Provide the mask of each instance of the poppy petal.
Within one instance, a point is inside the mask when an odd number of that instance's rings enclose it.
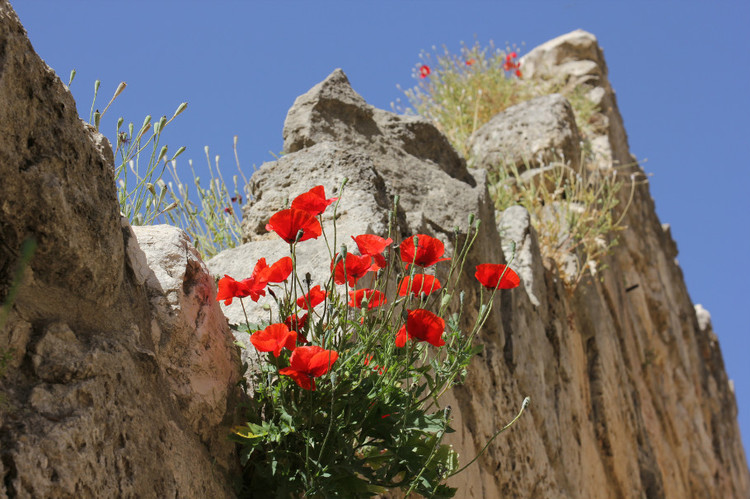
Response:
[[[302,235],[299,240],[300,242],[310,239],[314,239],[318,237],[322,234],[322,228],[318,220],[312,215],[306,211],[297,209],[289,208],[291,209],[281,210],[273,215],[266,226],[267,230],[276,232],[280,237],[290,244],[294,243],[297,239],[298,232],[302,231]]]

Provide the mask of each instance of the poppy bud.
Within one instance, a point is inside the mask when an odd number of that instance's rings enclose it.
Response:
[[[530,403],[530,397],[526,396],[528,397],[525,397],[522,403],[522,409],[525,409]]]
[[[408,310],[404,308],[401,313],[402,318],[405,322],[408,318]]]
[[[464,300],[465,296],[465,292],[463,291],[461,291],[459,295],[459,303],[460,307],[463,307]]]
[[[294,242],[295,243],[299,242],[304,234],[304,230],[300,229],[297,233]]]
[[[159,132],[160,130],[161,132],[166,125],[167,121],[167,120],[165,115],[163,115],[160,119],[158,125]]]
[[[473,223],[475,219],[475,215],[474,213],[470,213],[468,216],[468,221],[470,227]]]
[[[311,273],[309,272],[308,271],[305,275],[305,283],[306,283],[308,288],[310,288],[312,280],[311,277]]]
[[[448,293],[444,295],[441,301],[441,307],[443,307],[447,305],[450,301],[452,297],[452,295]]]
[[[124,121],[125,120],[121,117],[119,117],[117,123],[117,131],[121,127]]]
[[[342,244],[340,248],[340,253],[342,257],[342,259],[345,259],[347,254],[347,246]]]
[[[174,113],[172,118],[176,117],[177,116],[183,112],[186,108],[187,106],[187,102],[184,102],[180,104],[177,109]],[[236,140],[235,143],[236,145]]]
[[[267,303],[263,305],[262,308],[265,311],[269,311],[271,310],[271,306]]]
[[[186,148],[185,146],[181,146],[176,152],[171,159],[171,161],[173,161],[181,154],[186,150]]]

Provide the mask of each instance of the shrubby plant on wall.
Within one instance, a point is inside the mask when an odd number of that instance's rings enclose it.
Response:
[[[464,379],[471,358],[482,349],[472,343],[488,316],[496,293],[519,286],[520,280],[511,268],[502,264],[482,264],[476,269],[481,305],[470,331],[461,329],[464,295],[455,291],[468,252],[477,235],[479,224],[470,216],[466,237],[454,255],[446,255],[443,242],[427,234],[417,234],[395,244],[390,234],[359,234],[335,250],[336,227],[331,235],[322,224],[325,209],[337,210],[338,198],[326,198],[323,185],[295,197],[290,207],[271,216],[267,226],[289,245],[289,255],[271,264],[261,257],[248,278],[221,277],[217,299],[229,303],[246,298],[257,301],[267,293],[275,301],[264,324],[236,324],[237,331],[247,333],[258,360],[248,371],[253,396],[244,414],[248,422],[235,428],[233,438],[240,444],[244,474],[242,494],[249,497],[367,497],[393,489],[434,497],[452,497],[456,491],[443,482],[460,470],[457,454],[441,440],[451,430],[451,408],[441,406],[440,395]],[[322,236],[326,240],[330,258],[327,282],[312,284],[305,262],[297,260],[297,246]]]

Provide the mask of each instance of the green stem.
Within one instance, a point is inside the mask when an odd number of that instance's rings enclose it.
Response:
[[[518,414],[506,425],[495,433],[488,441],[482,449],[471,461],[461,468],[448,476],[447,479],[458,474],[464,470],[473,463],[482,455],[497,436],[509,428],[519,419],[530,402],[530,397],[526,397],[522,402],[522,406]]]

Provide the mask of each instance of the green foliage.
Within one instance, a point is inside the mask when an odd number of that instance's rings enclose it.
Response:
[[[258,360],[249,372],[254,397],[245,410],[246,423],[234,429],[232,439],[240,444],[244,476],[240,497],[336,497],[349,498],[370,497],[394,489],[436,498],[452,498],[456,491],[443,482],[458,470],[458,455],[441,440],[450,431],[450,408],[439,405],[442,393],[463,381],[472,358],[482,350],[471,343],[489,315],[496,290],[478,293],[482,306],[468,330],[463,315],[463,293],[455,292],[466,257],[476,238],[479,224],[471,219],[466,234],[460,237],[457,228],[454,254],[439,293],[388,297],[388,303],[369,309],[352,307],[348,285],[335,285],[333,271],[324,287],[328,294],[322,306],[308,311],[309,319],[297,334],[338,355],[329,372],[316,380],[315,390],[306,390],[280,371],[292,363],[292,353],[283,348],[279,356],[257,352]],[[271,293],[275,301],[267,324],[232,326],[237,331],[259,336],[259,330],[272,323],[277,324],[298,312],[296,301],[312,286],[296,258],[296,244],[289,244],[293,268],[290,278]],[[445,345],[438,347],[423,341],[408,341],[404,347],[396,346],[396,335],[405,324],[408,309],[435,310],[438,317],[447,317],[442,335]],[[424,270],[403,263],[389,245],[386,267],[362,279],[370,288],[384,293],[405,276],[411,278]],[[343,251],[333,259],[345,262],[350,253]],[[392,224],[395,216],[395,205],[390,218]]]
[[[176,161],[171,161],[168,167],[172,180],[167,184],[160,180],[159,185],[161,189],[166,189],[170,205],[176,207],[166,212],[164,216],[167,222],[183,229],[191,236],[194,244],[205,260],[225,249],[235,247],[241,239],[241,206],[248,196],[247,189],[248,181],[241,168],[237,152],[237,136],[234,136],[234,154],[239,175],[232,175],[233,187],[232,191],[227,185],[220,168],[218,155],[214,157],[215,162],[212,167],[208,145],[204,148],[210,177],[206,183],[207,187],[201,186],[201,179],[196,173],[191,159],[189,163],[195,190],[195,196],[199,201],[199,205],[190,199],[190,186],[182,182],[178,173]]]
[[[189,185],[181,182],[176,160],[186,149],[181,146],[170,158],[167,146],[162,144],[162,135],[166,127],[188,107],[184,101],[177,108],[170,119],[163,115],[155,124],[149,114],[137,130],[131,121],[123,130],[124,121],[122,117],[118,119],[114,139],[115,171],[120,209],[132,225],[146,225],[156,223],[169,223],[186,231],[205,260],[225,249],[233,247],[239,242],[241,233],[239,212],[243,201],[242,189],[238,184],[238,175],[233,176],[234,189],[230,192],[219,167],[219,157],[215,156],[215,168],[210,162],[207,145],[205,149],[210,178],[205,188],[189,160],[190,174],[196,189],[193,198],[199,200],[197,205],[192,198]],[[115,100],[127,88],[125,82],[120,83],[107,105],[101,113],[96,108],[96,101],[101,82],[97,80],[94,86],[94,96],[88,121],[99,130],[101,119]],[[234,140],[234,151],[239,173],[245,187],[248,181],[242,172],[237,154],[237,136]],[[168,170],[172,181],[165,181],[164,175]],[[69,86],[75,77],[75,69],[71,74]]]

